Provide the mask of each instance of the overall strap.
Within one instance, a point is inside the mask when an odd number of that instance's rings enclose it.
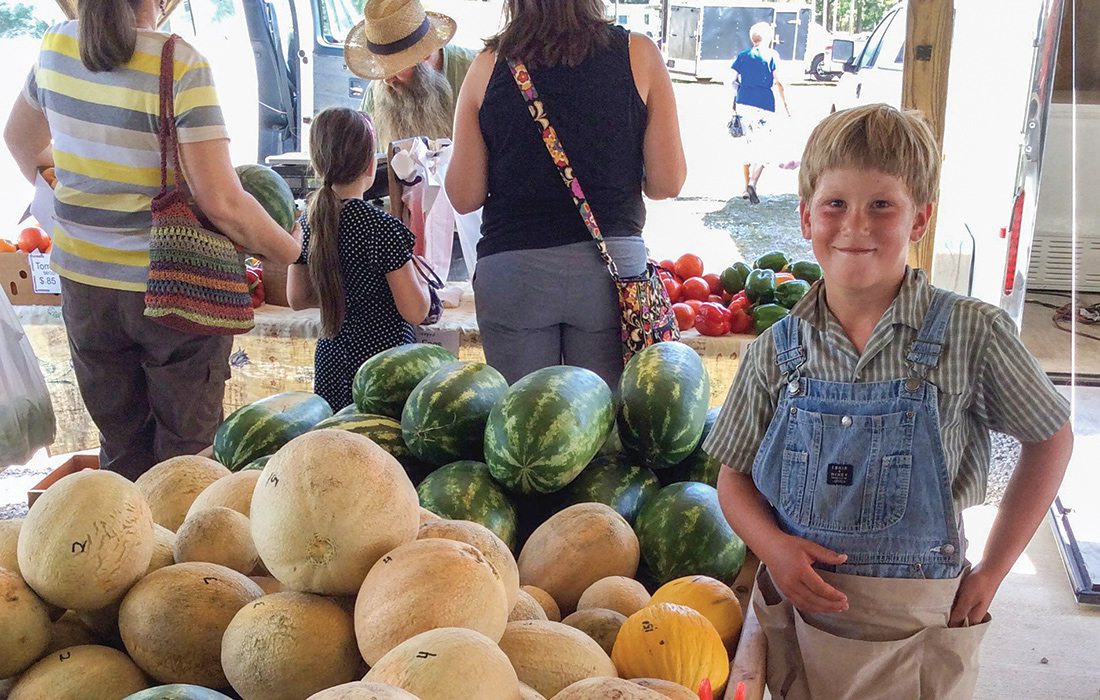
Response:
[[[515,82],[528,106],[528,110],[540,132],[544,144],[575,204],[581,217],[597,245],[601,257],[615,281],[620,280],[614,260],[611,257],[592,210],[584,194],[554,127],[550,122],[545,106],[540,97],[523,62],[509,58],[507,62]]]
[[[173,34],[166,41],[162,49],[160,69],[159,92],[159,119],[158,138],[160,146],[160,155],[161,195],[167,193],[167,170],[169,157],[178,183],[181,171],[178,160],[178,147],[174,116],[174,48],[177,35]]]
[[[916,339],[911,346],[906,358],[909,363],[929,368],[935,368],[938,363],[951,314],[958,295],[945,290],[936,288]]]
[[[801,343],[800,330],[800,320],[797,316],[787,315],[775,324],[772,330],[772,337],[775,344],[776,354],[776,363],[781,371],[788,380],[796,378],[800,369],[806,362],[806,354]]]

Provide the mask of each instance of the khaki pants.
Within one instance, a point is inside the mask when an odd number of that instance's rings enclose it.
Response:
[[[228,359],[232,344],[231,336],[196,336],[164,327],[143,316],[145,294],[90,286],[62,278],[63,310],[74,370],[83,400],[100,433],[100,466],[134,479],[162,460],[182,454],[194,454],[212,443],[213,435],[221,421],[225,381],[229,378]]]
[[[764,566],[760,566],[752,601],[768,642],[767,685],[776,700],[964,700],[972,697],[978,673],[978,652],[990,619],[969,627],[947,628],[947,620],[961,578],[942,580],[872,578],[820,572],[825,581],[848,595],[850,609],[843,613],[800,613],[785,599],[772,582]]]

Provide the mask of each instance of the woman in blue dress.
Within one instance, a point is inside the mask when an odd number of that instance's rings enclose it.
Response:
[[[771,141],[772,131],[772,122],[776,109],[775,91],[777,91],[788,117],[790,113],[783,86],[775,74],[778,58],[777,52],[771,48],[774,33],[772,25],[766,22],[759,22],[752,26],[749,33],[753,46],[740,52],[735,58],[730,68],[736,73],[736,85],[735,112],[740,115],[745,133],[741,143],[745,148],[745,160],[743,166],[745,189],[743,196],[753,204],[760,203],[756,187],[765,165],[770,161],[773,150]]]

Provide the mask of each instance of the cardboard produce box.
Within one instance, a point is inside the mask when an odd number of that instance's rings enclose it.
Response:
[[[13,305],[49,305],[56,306],[61,305],[61,293],[36,293],[28,254],[21,252],[0,253],[0,282],[3,286],[4,292]]]
[[[63,461],[45,477],[31,488],[27,493],[28,508],[33,506],[35,501],[44,493],[47,488],[64,477],[86,469],[99,469],[99,463],[98,450],[94,450],[62,456]]]

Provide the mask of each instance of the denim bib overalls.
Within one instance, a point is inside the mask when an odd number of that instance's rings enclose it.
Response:
[[[928,371],[937,367],[956,294],[936,289],[916,339],[907,351],[908,376],[888,381],[861,383],[832,382],[801,376],[806,357],[800,338],[801,320],[789,315],[773,327],[777,363],[786,381],[773,418],[754,461],[752,474],[756,487],[769,501],[780,529],[848,556],[843,565],[815,565],[825,582],[847,594],[849,609],[841,613],[811,613],[793,609],[762,566],[753,593],[753,607],[768,640],[767,681],[773,697],[784,700],[958,700],[971,697],[976,679],[979,645],[988,625],[950,629],[946,624],[964,566],[962,537],[954,514],[950,481],[940,434],[937,387],[927,380]]]

